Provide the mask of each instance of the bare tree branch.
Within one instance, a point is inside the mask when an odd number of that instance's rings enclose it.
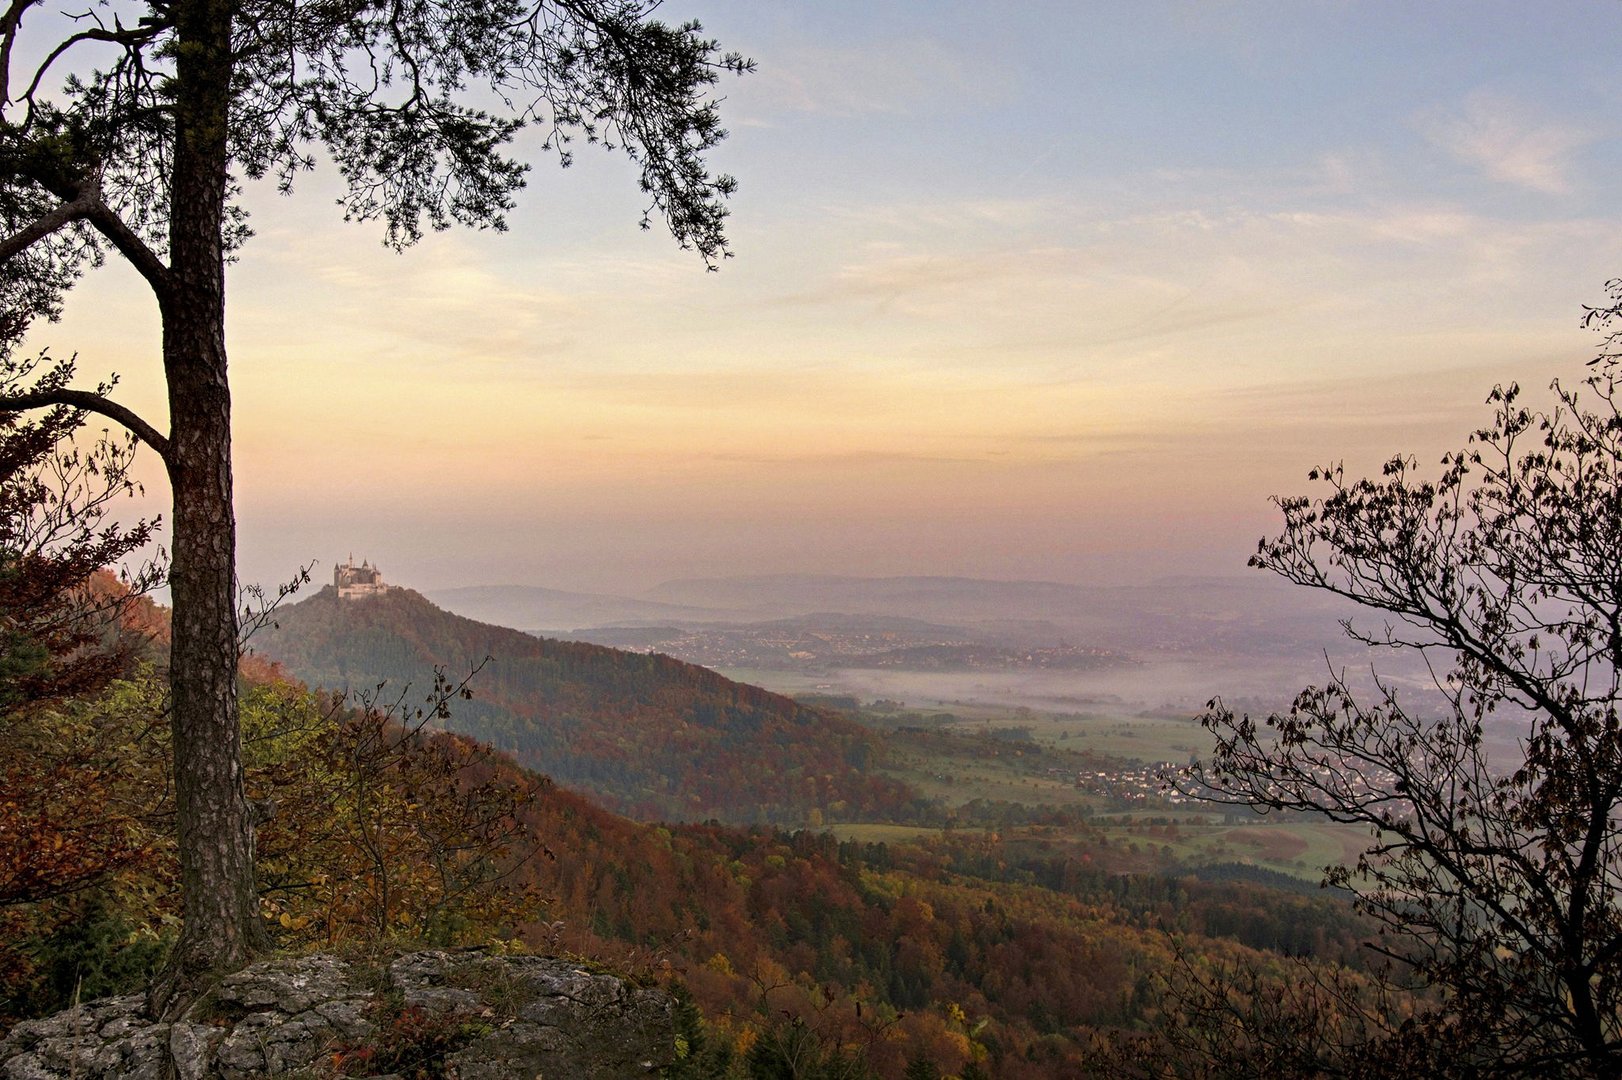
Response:
[[[169,451],[169,439],[161,434],[151,425],[128,408],[92,392],[61,388],[52,390],[0,398],[0,414],[12,413],[50,406],[64,406],[96,413],[116,421],[153,449],[167,462]]]
[[[0,107],[10,103],[10,73],[12,52],[23,15],[37,0],[13,0],[0,20]]]
[[[1436,694],[1404,689],[1376,675],[1370,692],[1332,671],[1327,686],[1305,688],[1289,709],[1257,721],[1213,700],[1200,720],[1218,738],[1212,758],[1169,779],[1183,791],[1222,803],[1313,814],[1369,827],[1373,841],[1354,867],[1327,867],[1325,883],[1355,889],[1356,906],[1379,922],[1384,937],[1369,946],[1435,995],[1429,1014],[1441,1025],[1469,1031],[1469,1076],[1616,1075],[1622,1066],[1622,622],[1622,369],[1602,356],[1602,370],[1585,381],[1585,395],[1554,384],[1555,404],[1542,410],[1522,406],[1516,385],[1494,389],[1494,420],[1443,461],[1440,477],[1427,479],[1411,456],[1392,458],[1378,479],[1350,480],[1338,465],[1309,474],[1330,488],[1323,498],[1280,498],[1285,530],[1261,544],[1251,563],[1301,585],[1337,595],[1382,616],[1384,630],[1346,632],[1365,646],[1416,650],[1425,660]],[[1488,752],[1493,739],[1515,738],[1515,751]]]
[[[0,264],[25,251],[34,244],[77,220],[82,220],[89,216],[90,202],[83,194],[68,201],[63,202],[22,229],[0,240]]]
[[[112,244],[147,281],[160,301],[167,297],[172,287],[172,275],[169,268],[145,242],[100,198],[98,193],[85,217]]]
[[[33,244],[75,221],[85,220],[108,240],[147,281],[160,301],[167,297],[172,285],[172,276],[168,267],[136,232],[129,227],[103,200],[99,176],[73,184],[30,163],[23,163],[17,171],[65,201],[29,225],[0,241],[0,264],[28,249]]]
[[[137,28],[129,29],[120,26],[112,30],[101,27],[81,32],[65,39],[54,48],[37,69],[23,98],[32,101],[53,63],[79,43],[90,41],[124,45],[128,51],[135,52],[167,28],[167,24],[155,19],[143,21]]]

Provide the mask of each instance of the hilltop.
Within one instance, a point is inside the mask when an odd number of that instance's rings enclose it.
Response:
[[[408,588],[341,602],[332,587],[277,612],[276,620],[251,641],[255,652],[280,664],[311,687],[374,694],[381,683],[383,699],[420,700],[431,689],[436,667],[458,680],[489,658],[472,682],[473,699],[457,703],[449,727],[511,753],[517,761],[631,816],[650,819],[793,824],[886,816],[903,811],[917,797],[907,786],[866,772],[884,753],[877,737],[856,722],[665,656],[630,653],[598,645],[546,639],[451,614]]]

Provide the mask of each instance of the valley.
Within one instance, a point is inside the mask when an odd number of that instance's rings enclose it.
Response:
[[[1004,839],[1115,846],[1121,858],[1144,869],[1249,864],[1315,884],[1327,866],[1353,861],[1367,839],[1360,831],[1313,820],[1211,806],[1166,788],[1162,773],[1183,767],[1210,747],[1196,716],[1216,686],[1238,707],[1264,711],[1287,705],[1291,676],[1306,677],[1294,660],[1210,655],[1206,638],[1185,636],[1178,653],[1068,643],[1053,622],[1021,613],[1055,614],[1046,589],[1021,583],[935,582],[886,601],[915,606],[861,614],[803,613],[755,623],[581,627],[558,638],[524,635],[461,618],[404,589],[367,601],[338,603],[324,592],[289,609],[256,646],[308,683],[336,688],[426,682],[436,668],[460,670],[492,657],[448,722],[606,804],[642,819],[805,825],[862,840],[986,832]],[[797,580],[766,598],[759,589],[671,587],[683,600],[780,610],[858,598],[835,583],[833,596],[808,595]],[[563,595],[551,590],[478,590],[451,594],[487,611]],[[1134,636],[1093,613],[1071,611],[1072,626],[1089,621],[1110,641]],[[984,608],[953,607],[961,625],[928,621],[916,614],[968,603],[973,594]],[[727,719],[734,706],[704,704],[717,696],[766,712]],[[597,599],[599,613],[624,614],[631,602]],[[550,671],[577,672],[572,691],[551,682]],[[685,608],[713,616],[718,606]]]
[[[262,831],[264,898],[285,948],[310,949],[395,941],[558,952],[664,983],[693,1003],[681,1029],[693,1059],[673,1080],[764,1075],[757,1047],[799,1047],[839,1075],[897,1080],[931,1064],[942,1077],[1118,1076],[1105,1057],[1158,1025],[1186,957],[1245,966],[1272,985],[1302,956],[1364,979],[1368,928],[1343,893],[1318,887],[1326,868],[1353,862],[1367,837],[1318,820],[1211,805],[1167,789],[1162,778],[1206,749],[1193,687],[1225,670],[1218,657],[1042,643],[1035,619],[951,626],[906,615],[786,616],[787,624],[688,629],[610,627],[557,640],[470,619],[376,576],[361,589],[328,586],[277,609],[243,662],[250,790],[287,793],[289,806]],[[117,871],[118,891],[69,900],[17,929],[22,950],[48,954],[78,919],[135,942],[160,941],[173,909],[162,845],[144,840],[142,861]],[[118,805],[162,804],[162,744],[136,740],[128,752],[144,764],[119,780]],[[657,644],[751,643],[753,667],[706,667],[659,652]],[[162,692],[140,671],[106,706],[147,726]],[[25,981],[4,1008],[38,1010],[54,1000],[48,983]],[[855,666],[876,656],[925,657],[913,667]],[[954,671],[929,668],[950,647]],[[144,622],[168,633],[162,609]]]
[[[1622,1076],[1622,272],[1610,247],[1617,4],[1071,3],[837,5],[665,0],[348,4],[126,0],[66,8],[9,0],[0,37],[0,1080],[626,1080],[1599,1080]],[[545,1058],[480,1057],[535,1042]]]
[[[1171,864],[1192,869],[1246,863],[1316,886],[1327,866],[1351,865],[1368,844],[1367,831],[1297,815],[1258,816],[1243,808],[1214,807],[1165,788],[1161,774],[1210,752],[1210,735],[1196,722],[1207,701],[1219,694],[1230,707],[1260,715],[1287,707],[1296,689],[1325,677],[1325,651],[1361,656],[1341,635],[1337,605],[1281,589],[1267,579],[1173,579],[1142,586],[1107,588],[959,579],[863,579],[799,576],[676,582],[636,599],[583,601],[532,590],[464,590],[440,594],[449,602],[536,619],[591,613],[620,617],[626,624],[576,627],[556,635],[644,653],[663,653],[857,720],[883,739],[882,772],[918,794],[904,812],[862,821],[819,815],[817,822],[853,840],[916,838],[947,830],[990,831],[1002,837],[1112,844],[1144,866]],[[1381,659],[1387,677],[1420,683],[1420,673],[1388,656]],[[637,625],[638,615],[662,620]]]

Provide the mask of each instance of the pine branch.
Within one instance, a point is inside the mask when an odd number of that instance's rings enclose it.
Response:
[[[167,462],[169,451],[169,440],[130,409],[93,392],[61,388],[0,398],[0,415],[51,406],[65,406],[99,414],[116,421],[153,449]]]

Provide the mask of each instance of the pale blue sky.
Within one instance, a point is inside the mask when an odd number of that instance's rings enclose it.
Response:
[[[677,575],[746,572],[946,573],[1064,579],[1239,568],[1272,517],[1267,495],[1303,490],[1306,467],[1336,457],[1367,469],[1396,449],[1433,455],[1475,425],[1492,382],[1578,376],[1591,347],[1576,320],[1622,267],[1617,169],[1622,3],[783,3],[668,0],[666,18],[700,17],[708,32],[759,61],[759,73],[721,86],[731,138],[715,160],[741,180],[731,229],[738,257],[713,276],[659,233],[640,234],[634,177],[621,161],[587,153],[566,173],[539,161],[510,233],[438,235],[400,257],[380,249],[376,228],[342,224],[319,174],[292,200],[250,192],[258,235],[232,273],[230,330],[238,413],[243,576],[273,582],[300,562],[367,554],[393,579],[425,588],[518,580],[567,588],[633,588]],[[48,341],[80,352],[87,371],[121,370],[129,398],[156,412],[155,319],[130,274],[115,268],[88,282]]]

